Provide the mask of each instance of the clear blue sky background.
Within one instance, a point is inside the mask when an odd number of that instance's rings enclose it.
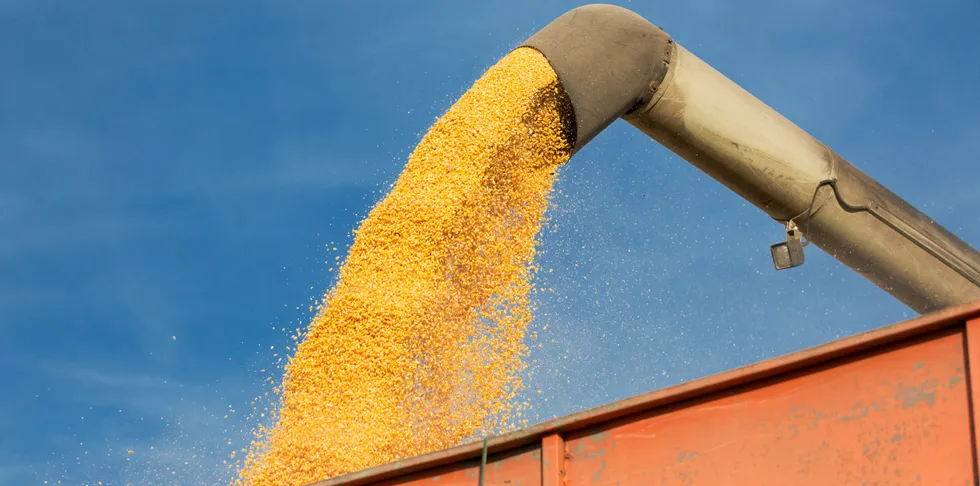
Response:
[[[326,244],[345,248],[351,231],[397,175],[421,134],[487,67],[548,21],[579,3],[556,1],[288,1],[0,0],[0,367],[6,392],[0,403],[0,484],[19,485],[61,480],[65,484],[220,484],[229,475],[221,462],[229,450],[244,445],[243,418],[287,338],[278,328],[305,325],[307,302],[331,285]],[[565,167],[542,257],[546,285],[556,292],[541,297],[537,326],[549,325],[533,353],[537,409],[542,419],[659,388],[839,338],[912,316],[910,311],[812,246],[805,267],[781,274],[772,270],[767,247],[781,238],[781,229],[766,216],[626,124],[618,121]],[[975,0],[941,0],[929,5],[905,0],[747,1],[622,2],[663,27],[678,41],[965,239],[980,247],[980,116],[979,5]]]

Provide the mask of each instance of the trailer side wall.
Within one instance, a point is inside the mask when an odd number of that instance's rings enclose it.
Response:
[[[950,309],[740,369],[589,410],[490,440],[485,485],[533,486],[730,484],[751,486],[851,484],[920,485],[924,484],[977,485],[976,402],[980,388],[973,380],[980,372],[980,307],[979,303]],[[481,444],[470,444],[322,482],[317,486],[376,484],[393,485],[476,486],[480,469]]]

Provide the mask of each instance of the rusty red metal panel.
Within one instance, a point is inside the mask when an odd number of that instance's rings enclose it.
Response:
[[[567,416],[539,426],[539,432],[532,428],[526,432],[546,433],[553,430],[566,431],[590,426],[602,422],[653,408],[666,406],[760,380],[828,362],[832,360],[882,347],[914,337],[953,327],[960,329],[966,320],[980,316],[980,301],[974,303],[947,309],[906,321],[893,324],[787,355],[778,357],[668,388],[626,399]]]
[[[786,383],[806,383],[793,399],[798,401],[805,397],[812,402],[809,406],[822,414],[821,418],[832,412],[838,414],[839,421],[818,421],[835,442],[833,453],[824,450],[815,456],[825,458],[836,453],[841,464],[850,456],[852,464],[867,468],[873,466],[860,462],[866,442],[853,441],[876,438],[866,431],[861,435],[848,436],[846,430],[861,431],[843,420],[848,409],[856,404],[862,390],[869,396],[889,391],[881,381],[876,385],[868,380],[884,377],[914,379],[912,372],[937,374],[950,372],[949,360],[960,360],[959,370],[964,373],[965,360],[972,363],[974,377],[980,376],[979,340],[976,323],[971,323],[972,334],[965,334],[965,321],[980,318],[980,302],[947,309],[813,348],[662,390],[649,393],[560,418],[513,433],[490,438],[489,449],[494,459],[500,453],[532,447],[539,451],[546,436],[556,434],[566,438],[581,437],[582,431],[609,423],[638,423],[656,416],[667,416],[688,408],[688,413],[707,401],[733,397],[741,392],[743,400],[758,399],[760,393],[769,397],[754,405],[743,403],[742,407],[757,411],[765,401],[778,402],[782,393],[797,393],[793,388],[786,388]],[[949,424],[954,422],[960,409],[969,417],[967,383],[960,389],[955,366],[944,388],[937,381],[934,396],[939,396],[938,406],[929,406],[928,410],[937,412],[934,417],[921,408],[893,408],[899,399],[894,395],[890,402],[883,396],[877,401],[868,400],[869,418],[855,423],[879,423],[885,420],[907,419],[906,413],[926,413],[919,417],[923,422],[942,427],[943,442],[935,448],[940,461],[935,468],[959,467],[963,457],[962,430],[970,431],[970,421],[955,424],[961,431],[947,434]],[[405,484],[409,477],[412,481],[435,477],[433,471],[445,471],[440,478],[449,477],[464,481],[455,471],[460,468],[478,473],[473,464],[479,464],[481,443],[470,443],[446,450],[412,458],[316,483],[316,486],[358,486],[368,484],[380,484],[393,478],[403,478],[383,484]],[[903,358],[924,350],[926,355],[936,357],[927,351],[937,349],[926,344],[940,335],[950,339],[959,339],[960,350],[937,357],[937,363],[924,361],[925,365],[912,371],[893,368]],[[727,429],[709,421],[701,424],[696,423],[702,416],[696,415],[690,419],[696,421],[686,429],[688,436],[677,436],[677,441],[689,440],[705,430],[716,436],[722,431],[741,430],[729,424]],[[916,460],[929,454],[907,450],[914,441],[925,441],[924,435],[916,435],[907,442],[903,431],[901,440],[906,450],[893,445],[897,457],[909,456]],[[544,478],[539,456],[534,482],[529,484],[538,484]],[[783,484],[800,481],[791,473],[785,482],[773,480],[769,484]],[[566,473],[572,466],[566,461],[565,485],[577,486]],[[766,417],[762,412],[748,415],[757,421]],[[767,409],[766,413],[773,413],[772,420],[779,420],[778,410]],[[889,413],[881,414],[883,404],[892,403]],[[902,484],[903,479],[897,479],[878,484]],[[914,340],[919,340],[925,347],[908,346]],[[819,389],[823,392],[804,395],[807,389]],[[720,484],[734,484],[726,474]],[[777,451],[773,457],[786,459],[785,453]],[[966,360],[966,349],[971,350],[972,361]],[[717,451],[730,451],[731,443]],[[806,418],[805,414],[797,425],[797,431]],[[902,427],[905,422],[897,422],[890,425]],[[783,440],[777,448],[783,448],[788,441]],[[973,446],[968,441],[966,448],[972,452]],[[768,484],[751,481],[743,484]],[[707,414],[715,420],[721,420],[715,415]],[[773,450],[773,445],[769,444],[765,450]],[[956,453],[940,456],[955,449]],[[903,349],[916,349],[921,351],[901,351]],[[856,388],[862,382],[866,389]],[[921,424],[915,431],[923,432]],[[795,410],[801,414],[808,409]],[[805,441],[795,444],[801,448]],[[860,452],[854,444],[861,444]],[[717,457],[714,453],[703,457]],[[974,386],[974,395],[980,386]],[[948,345],[951,341],[938,341]],[[863,408],[859,407],[857,412],[863,413]],[[491,476],[494,482],[499,476]],[[729,410],[744,410],[736,407]]]
[[[539,446],[501,452],[488,457],[485,480],[485,486],[542,486],[541,475],[541,450]],[[476,486],[479,478],[480,460],[470,460],[463,462],[452,464],[402,477],[394,478],[372,484],[391,486]]]
[[[980,457],[980,443],[977,439],[979,434],[977,429],[980,425],[980,383],[977,382],[980,378],[980,318],[968,321],[965,326],[965,350],[966,354],[968,383],[971,395],[970,399],[971,413],[971,426],[973,442],[974,462],[974,473],[980,478],[980,466],[977,462]]]
[[[728,391],[692,402],[623,419],[567,438],[569,486],[590,485],[674,485],[715,484],[754,486],[824,486],[830,484],[947,485],[970,485],[975,484],[966,379],[963,328],[927,336],[905,344],[750,386]]]
[[[558,434],[550,434],[543,437],[541,449],[542,486],[562,486],[565,466],[565,445],[562,436]]]

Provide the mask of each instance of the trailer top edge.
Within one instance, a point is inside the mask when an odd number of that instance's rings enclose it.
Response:
[[[934,332],[963,325],[969,320],[980,317],[980,301],[968,304],[952,307],[817,346],[663,389],[643,394],[572,414],[504,435],[492,437],[488,440],[488,453],[524,446],[550,434],[566,434],[635,413],[661,407],[704,396],[722,390],[766,379],[841,358]],[[413,473],[451,463],[480,458],[482,451],[482,443],[470,443],[448,449],[406,459],[392,463],[318,482],[310,486],[355,486]]]

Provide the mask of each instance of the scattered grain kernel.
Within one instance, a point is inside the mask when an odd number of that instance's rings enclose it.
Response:
[[[564,132],[558,78],[545,58],[535,50],[520,47],[491,68],[424,136],[388,195],[372,209],[357,231],[333,289],[327,294],[287,364],[274,428],[259,427],[235,484],[252,486],[300,485],[459,444],[489,433],[506,431],[526,423],[521,414],[529,407],[518,398],[525,385],[521,378],[528,350],[524,340],[532,317],[531,292],[537,241],[557,170],[572,154]]]

